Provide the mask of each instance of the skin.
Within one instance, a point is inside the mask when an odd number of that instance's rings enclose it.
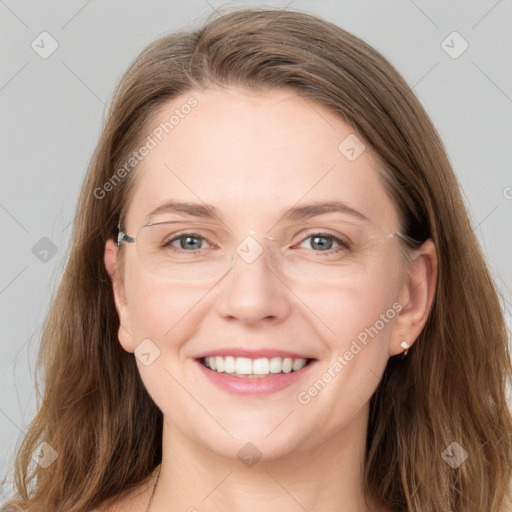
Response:
[[[140,264],[134,244],[123,245],[123,258],[120,264],[117,247],[111,240],[106,244],[104,261],[111,277],[120,324],[119,342],[130,353],[148,337],[160,349],[160,355],[149,367],[137,362],[145,387],[164,415],[163,463],[150,511],[179,510],[218,511],[272,511],[375,512],[385,510],[364,502],[359,469],[363,460],[370,399],[391,356],[402,352],[401,340],[411,345],[424,327],[432,301],[436,276],[435,248],[428,241],[405,262],[397,238],[385,238],[400,228],[399,216],[379,177],[376,159],[368,148],[354,161],[349,161],[337,147],[354,129],[324,106],[308,101],[285,89],[259,93],[234,88],[191,92],[166,104],[154,121],[156,127],[193,94],[199,104],[138,164],[135,188],[122,226],[135,237],[148,212],[170,199],[213,204],[230,230],[222,242],[233,249],[252,232],[265,251],[251,264],[235,257],[232,270],[221,280],[173,284],[150,273]],[[306,376],[283,390],[264,396],[236,396],[211,385],[194,360],[200,352],[234,346],[248,348],[275,348],[307,354],[317,360]],[[357,248],[336,259],[339,271],[333,280],[325,272],[316,279],[280,273],[280,260],[276,258],[264,234],[285,239],[284,252],[298,243],[307,268],[325,268],[306,236],[324,230],[349,235]],[[301,404],[296,397],[327,371],[363,329],[372,325],[396,302],[402,308],[356,356],[307,404]],[[367,216],[367,224],[345,214],[331,213],[309,219],[311,229],[303,236],[301,221],[279,222],[285,210],[309,201],[342,201]],[[128,499],[118,502],[118,510],[145,511],[155,475]],[[237,457],[238,451],[249,441],[263,454],[258,463],[248,469]],[[170,220],[185,218],[174,214],[165,216]]]

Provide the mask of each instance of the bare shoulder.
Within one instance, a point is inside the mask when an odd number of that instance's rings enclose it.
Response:
[[[125,496],[121,498],[110,499],[106,502],[103,503],[98,507],[89,512],[142,512],[146,509],[137,505],[129,496]]]
[[[140,512],[145,509],[135,508],[135,507],[133,502],[130,502],[129,498],[125,496],[124,498],[118,498],[110,499],[103,503],[98,507],[89,511],[90,512]]]
[[[156,469],[149,477],[138,484],[130,490],[122,493],[121,495],[113,497],[100,504],[100,506],[90,511],[91,512],[145,512],[156,480]]]

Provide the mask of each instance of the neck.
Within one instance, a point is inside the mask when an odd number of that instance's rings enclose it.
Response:
[[[151,506],[151,512],[161,512],[171,510],[182,510],[190,512],[212,512],[240,510],[247,512],[265,511],[271,512],[283,510],[317,512],[374,512],[365,502],[362,491],[362,470],[366,438],[367,410],[363,410],[357,420],[335,436],[313,450],[305,451],[295,450],[287,456],[269,460],[262,459],[250,467],[243,464],[240,460],[220,455],[185,436],[171,423],[164,419],[163,446],[163,457],[158,484],[156,488]]]

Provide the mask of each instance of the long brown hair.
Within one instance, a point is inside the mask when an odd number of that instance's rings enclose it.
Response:
[[[147,47],[127,71],[116,90],[80,196],[68,264],[43,330],[39,363],[44,383],[38,411],[19,450],[15,467],[16,494],[10,502],[12,510],[86,512],[146,479],[161,460],[162,415],[144,388],[133,356],[122,349],[116,335],[119,326],[110,279],[102,260],[106,241],[114,236],[119,216],[125,207],[136,168],[111,187],[105,187],[140,143],[158,109],[174,97],[207,87],[211,83],[253,89],[290,88],[308,100],[318,102],[338,113],[374,151],[381,163],[382,178],[400,214],[405,234],[420,242],[432,238],[437,250],[438,278],[435,298],[427,324],[406,358],[391,357],[371,402],[364,476],[366,495],[395,511],[428,512],[497,512],[508,503],[512,466],[512,422],[505,391],[512,375],[505,323],[496,290],[471,227],[454,173],[433,124],[403,79],[378,51],[339,27],[305,13],[267,9],[243,9],[210,20],[198,31],[170,34]],[[45,440],[59,455],[46,470],[30,462],[37,447]],[[443,460],[443,451],[455,441],[469,454],[465,462],[455,469]]]

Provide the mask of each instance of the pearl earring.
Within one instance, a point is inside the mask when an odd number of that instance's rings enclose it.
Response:
[[[404,356],[407,355],[409,347],[408,343],[405,340],[401,342],[400,345],[404,350],[403,354]]]

